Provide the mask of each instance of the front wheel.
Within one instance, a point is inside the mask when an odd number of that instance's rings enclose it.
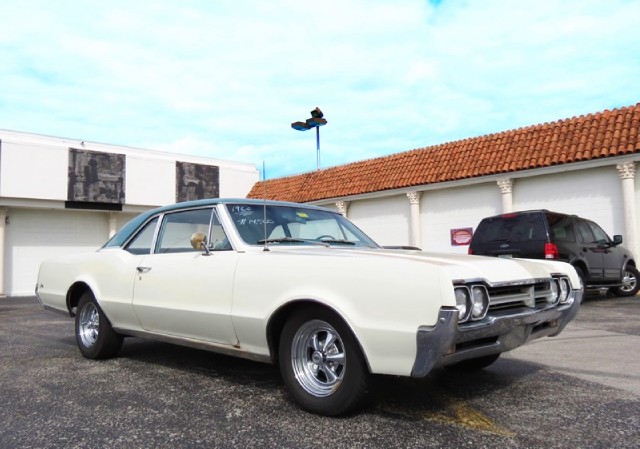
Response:
[[[617,296],[626,297],[631,296],[635,296],[640,289],[640,273],[635,267],[631,266],[627,266],[623,271],[623,275],[622,280],[623,285],[610,290]]]
[[[368,374],[362,354],[353,334],[343,321],[325,309],[315,308],[295,312],[286,323],[280,336],[279,358],[280,368],[284,383],[295,400],[301,407],[311,412],[328,416],[335,416],[348,413],[360,407],[366,397]]]
[[[76,341],[80,351],[84,357],[91,359],[103,359],[115,356],[119,351],[123,342],[123,336],[115,332],[91,292],[87,291],[81,296],[77,307],[75,321],[75,327]]]

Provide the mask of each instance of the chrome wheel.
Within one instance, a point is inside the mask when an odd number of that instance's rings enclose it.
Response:
[[[88,348],[92,347],[96,344],[99,334],[99,323],[100,317],[99,312],[94,303],[88,302],[82,308],[79,314],[78,335],[83,345]]]
[[[619,287],[620,291],[627,293],[632,292],[636,287],[637,279],[634,273],[626,269],[623,273],[622,283],[623,285]]]
[[[354,335],[346,323],[332,311],[322,307],[308,304],[295,310],[288,316],[280,334],[280,344],[278,350],[278,359],[284,383],[295,401],[302,407],[311,412],[327,416],[336,416],[348,413],[362,406],[366,398],[369,377],[365,358]]]
[[[76,311],[75,324],[75,329],[76,341],[79,349],[83,356],[90,359],[105,359],[116,355],[122,346],[123,340],[123,336],[115,332],[96,300],[91,291],[85,291],[79,299]]]
[[[325,397],[330,395],[338,389],[344,377],[347,361],[345,347],[339,334],[331,325],[324,321],[318,320],[312,320],[305,323],[297,330],[291,343],[291,363],[294,375],[301,387],[310,394],[316,397]]]

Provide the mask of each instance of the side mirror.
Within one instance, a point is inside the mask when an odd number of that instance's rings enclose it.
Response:
[[[622,235],[614,235],[613,238],[613,245],[615,246],[619,245],[623,242],[623,238]]]
[[[205,234],[201,232],[195,232],[191,237],[190,242],[192,247],[196,250],[204,250],[205,254],[209,256],[209,250],[207,246],[207,238]]]

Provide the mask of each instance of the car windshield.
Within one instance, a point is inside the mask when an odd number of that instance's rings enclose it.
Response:
[[[240,236],[247,244],[254,245],[272,244],[285,245],[314,245],[352,247],[379,247],[376,243],[340,214],[329,211],[292,206],[243,204],[227,204],[227,208]]]

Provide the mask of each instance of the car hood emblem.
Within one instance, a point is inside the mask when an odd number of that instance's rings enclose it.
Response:
[[[509,248],[510,245],[508,243],[504,243],[500,245],[500,248]]]

